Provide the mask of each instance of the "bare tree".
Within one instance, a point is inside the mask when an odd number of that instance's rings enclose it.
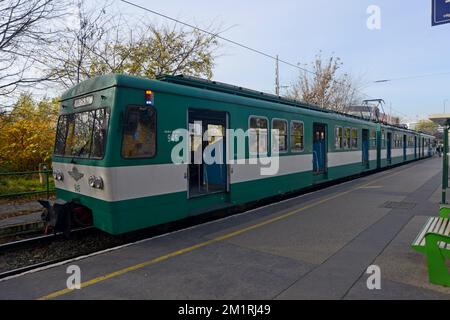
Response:
[[[64,16],[64,2],[59,0],[0,0],[0,96],[8,96],[15,92],[18,88],[35,84],[43,81],[49,78],[49,75],[44,75],[40,73],[40,66],[42,62],[41,48],[49,44],[57,39],[57,24],[55,20]]]
[[[326,61],[319,52],[311,66],[307,65],[305,69],[312,71],[301,71],[297,81],[295,81],[288,92],[288,96],[293,99],[302,100],[307,103],[317,105],[327,109],[344,112],[347,107],[362,100],[361,96],[357,88],[356,81],[347,73],[340,75],[339,70],[343,64],[340,58],[332,56]]]
[[[70,87],[85,79],[90,78],[92,73],[91,69],[92,59],[98,52],[101,44],[117,25],[111,25],[114,23],[112,15],[108,15],[107,11],[110,7],[109,2],[103,2],[99,7],[93,8],[88,7],[85,0],[76,0],[71,17],[72,21],[66,27],[64,35],[59,43],[55,46],[50,47],[47,53],[47,67],[48,73],[52,74],[57,82],[61,83],[64,87]],[[114,29],[118,32],[118,28]]]

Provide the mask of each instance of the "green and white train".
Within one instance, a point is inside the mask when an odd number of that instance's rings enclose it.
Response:
[[[270,197],[297,191],[315,185],[431,156],[434,137],[408,130],[337,113],[278,97],[234,86],[183,76],[168,76],[155,80],[119,75],[107,75],[84,81],[63,94],[61,104],[53,160],[53,167],[58,201],[65,214],[75,207],[87,210],[92,214],[94,227],[116,235],[205,213],[218,209],[242,205]],[[251,159],[265,154],[267,160],[279,155],[279,170],[275,175],[267,176],[261,174],[262,163],[246,164],[230,163],[212,164],[190,161],[183,164],[174,164],[171,153],[177,144],[174,133],[183,128],[187,130],[189,142],[188,159],[192,160],[196,151],[204,151],[213,144],[222,147],[226,159],[238,160]],[[237,142],[231,151],[226,129],[250,130],[253,135],[245,140],[244,153],[239,156]],[[268,133],[277,128],[279,134],[276,139]]]

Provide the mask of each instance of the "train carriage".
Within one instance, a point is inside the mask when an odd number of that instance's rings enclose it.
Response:
[[[431,156],[433,155],[432,147],[435,137],[426,134],[420,133],[405,129],[382,124],[380,124],[380,166],[381,168],[399,164]]]
[[[65,203],[74,203],[92,211],[94,226],[112,234],[119,234],[208,212],[217,209],[235,206],[302,189],[310,186],[425,157],[432,154],[424,148],[431,146],[433,137],[407,130],[337,113],[243,88],[187,77],[166,77],[156,80],[119,75],[108,75],[88,80],[67,91],[62,97],[53,161],[53,167],[58,198]],[[184,161],[174,164],[174,151],[183,139],[189,140],[188,149],[178,154]],[[225,160],[212,163],[195,160],[211,150],[210,155]],[[239,136],[230,136],[230,129],[247,132],[243,145],[238,143]],[[277,170],[267,175],[261,174],[279,159]],[[186,136],[179,134],[185,128]]]

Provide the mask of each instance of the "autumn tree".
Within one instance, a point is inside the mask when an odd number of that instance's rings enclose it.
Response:
[[[442,135],[439,131],[439,125],[429,120],[420,120],[417,124],[416,126],[416,130],[432,135],[438,137],[442,136]]]
[[[98,74],[110,69],[113,72],[120,72],[128,74],[150,78],[154,78],[160,75],[167,74],[172,75],[181,74],[197,76],[212,77],[212,69],[214,65],[214,53],[218,46],[217,40],[214,36],[205,34],[197,30],[189,31],[176,27],[147,25],[138,40],[127,43],[119,44],[107,44],[109,49],[105,56],[98,56],[94,61],[92,71]],[[121,61],[118,66],[111,66],[108,62],[108,55],[117,55]]]
[[[46,99],[39,101],[35,101],[30,94],[22,94],[9,113],[4,113],[0,115],[0,171],[13,171],[34,170],[38,169],[39,163],[50,163],[53,149],[58,108],[59,102],[55,99],[52,100]]]
[[[212,77],[212,69],[214,65],[215,52],[218,47],[217,37],[194,30],[187,31],[179,26],[157,26],[148,22],[132,24],[121,15],[111,12],[111,8],[106,2],[98,8],[88,8],[84,0],[78,0],[76,22],[67,31],[66,37],[59,43],[58,47],[51,55],[49,66],[52,73],[58,76],[59,82],[66,87],[70,87],[84,80],[100,75],[111,73],[121,73],[152,78],[162,74],[172,74],[182,73],[188,75]]]
[[[300,73],[298,79],[293,83],[288,92],[289,97],[297,100],[301,100],[307,103],[323,107],[323,108],[344,112],[349,105],[357,104],[362,100],[356,86],[356,81],[347,73],[340,74],[339,72],[343,64],[340,58],[332,56],[327,59],[323,58],[320,52],[310,65],[306,64]]]

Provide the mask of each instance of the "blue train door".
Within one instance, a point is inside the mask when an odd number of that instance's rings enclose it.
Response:
[[[313,171],[315,175],[325,175],[327,171],[327,135],[326,131],[327,127],[326,124],[318,123],[314,123],[313,126]]]
[[[392,163],[392,133],[388,132],[387,135],[387,163],[390,164]]]
[[[403,160],[406,161],[407,159],[407,136],[405,135],[403,135]]]
[[[362,162],[365,167],[366,165],[366,168],[369,168],[369,130],[365,129],[363,129],[362,132]]]

